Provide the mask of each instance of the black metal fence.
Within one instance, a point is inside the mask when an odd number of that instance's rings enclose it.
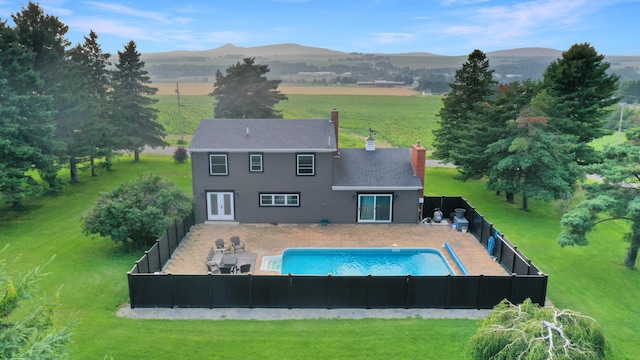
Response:
[[[424,208],[426,214],[431,214],[435,208],[441,208],[446,215],[456,208],[465,208],[470,232],[486,247],[493,241],[493,256],[512,275],[498,276],[475,275],[471,276],[332,276],[286,275],[206,275],[168,274],[159,272],[179,243],[178,234],[185,234],[193,222],[192,218],[181,225],[172,227],[136,264],[128,275],[131,308],[146,307],[219,308],[227,307],[250,308],[415,308],[490,309],[504,299],[518,304],[529,298],[535,303],[544,305],[548,278],[461,197],[425,197]]]
[[[164,266],[194,224],[194,215],[193,210],[189,215],[180,221],[175,221],[165,232],[162,237],[156,240],[154,244],[136,263],[130,273],[136,274],[151,273],[159,272]]]

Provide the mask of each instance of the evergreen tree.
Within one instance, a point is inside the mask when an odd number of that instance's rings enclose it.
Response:
[[[0,291],[3,295],[0,299],[0,359],[48,360],[61,359],[67,358],[68,354],[66,347],[72,338],[68,325],[59,329],[52,328],[52,315],[57,304],[55,299],[42,298],[41,303],[30,311],[16,311],[28,300],[35,298],[36,282],[46,275],[42,271],[42,267],[36,267],[23,276],[17,278],[13,276],[7,270],[6,262],[0,258]]]
[[[592,46],[587,43],[573,45],[569,50],[563,52],[562,57],[548,66],[544,74],[544,87],[550,96],[555,99],[554,105],[549,112],[549,126],[552,130],[568,135],[576,135],[579,146],[576,155],[579,163],[586,164],[596,161],[597,157],[594,150],[587,143],[603,135],[603,126],[606,121],[607,107],[619,101],[614,95],[618,86],[618,76],[614,74],[607,74],[610,64],[604,61],[604,55],[600,55]]]
[[[457,165],[462,179],[479,178],[486,173],[488,166],[488,159],[484,152],[486,146],[501,138],[503,127],[503,118],[492,116],[492,108],[489,102],[494,93],[496,81],[492,78],[493,70],[489,70],[489,61],[481,50],[474,50],[463,65],[461,69],[457,70],[448,96],[443,99],[443,107],[438,114],[440,118],[440,128],[434,131],[435,139],[434,144],[435,148],[434,157]]]
[[[125,47],[123,52],[118,51],[118,60],[113,76],[113,86],[112,99],[114,103],[113,123],[117,130],[118,137],[121,141],[116,148],[129,150],[134,152],[134,161],[139,161],[139,155],[145,145],[156,147],[168,145],[163,141],[164,131],[163,126],[157,122],[157,110],[150,106],[158,101],[148,96],[157,93],[157,88],[149,86],[151,82],[145,67],[145,62],[141,60],[134,41],[130,41]]]
[[[42,86],[39,74],[33,67],[35,54],[17,42],[17,32],[2,22],[0,27],[0,85],[0,191],[4,202],[10,203],[15,207],[21,207],[24,197],[42,192],[43,188],[32,176],[30,170],[44,168],[55,161],[54,150],[56,148],[53,100],[51,96],[37,94],[34,90]]]
[[[267,65],[255,65],[255,58],[244,58],[242,63],[238,62],[226,70],[226,76],[218,70],[216,74],[216,80],[213,91],[210,95],[215,97],[217,101],[214,114],[216,118],[282,118],[281,114],[273,108],[278,102],[288,98],[277,90],[280,80],[268,80],[265,75],[269,70]]]
[[[630,223],[630,232],[625,235],[630,244],[623,264],[630,269],[635,268],[640,242],[640,167],[640,147],[636,144],[640,136],[640,131],[631,131],[632,137],[631,142],[612,147],[606,147],[603,151],[604,162],[588,166],[588,171],[601,177],[604,181],[585,184],[582,186],[586,192],[586,199],[575,208],[563,215],[561,222],[563,229],[558,240],[562,246],[571,245],[588,245],[587,235],[598,224],[605,221],[620,220]]]
[[[56,108],[56,123],[62,118],[66,117],[70,106],[69,98],[74,97],[73,88],[64,82],[70,81],[65,62],[66,48],[71,44],[65,37],[69,27],[60,21],[57,17],[45,14],[43,10],[37,3],[29,2],[26,8],[22,7],[22,11],[11,16],[15,25],[16,41],[34,54],[33,61],[33,69],[38,72],[41,80],[31,91],[41,95],[48,95],[53,97],[53,103]],[[60,167],[59,162],[53,155],[50,161],[36,164],[40,177],[49,184],[50,189],[55,191],[60,190],[63,184],[57,177]],[[64,154],[66,144],[62,141],[56,141],[51,149],[42,148],[41,151],[59,156]]]
[[[546,201],[568,197],[573,191],[573,187],[579,173],[577,164],[573,163],[573,137],[551,133],[545,130],[547,118],[543,116],[530,116],[525,112],[518,120],[509,126],[515,127],[513,135],[497,141],[487,147],[486,153],[490,155],[492,164],[488,173],[488,188],[512,194],[518,193],[522,195],[522,210],[528,210],[528,197]]]
[[[103,154],[105,148],[109,147],[114,132],[108,120],[109,104],[107,95],[110,85],[110,73],[108,69],[110,54],[103,53],[96,33],[91,30],[89,36],[84,38],[84,43],[73,48],[69,52],[69,66],[75,68],[79,78],[74,84],[83,86],[78,89],[84,97],[83,108],[78,119],[59,131],[66,134],[70,142],[69,147],[70,166],[72,182],[77,182],[77,164],[79,160],[89,159],[92,173],[92,177],[96,175],[95,159]]]

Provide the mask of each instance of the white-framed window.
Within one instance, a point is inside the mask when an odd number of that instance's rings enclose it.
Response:
[[[282,206],[295,207],[300,206],[299,194],[284,194],[264,193],[260,193],[260,206]]]
[[[263,172],[263,155],[261,154],[250,154],[249,157],[249,171],[252,172]]]
[[[228,169],[227,154],[209,154],[210,170],[210,175],[228,175]]]
[[[300,176],[311,176],[315,175],[315,154],[296,154],[296,174]]]

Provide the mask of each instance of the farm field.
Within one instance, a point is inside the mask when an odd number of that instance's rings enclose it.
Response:
[[[346,95],[321,93],[315,94],[288,94],[289,99],[278,104],[277,109],[281,111],[285,119],[306,119],[329,118],[331,109],[338,109],[340,113],[340,126],[341,130],[339,139],[341,147],[363,147],[370,128],[377,131],[375,137],[380,146],[408,147],[420,140],[423,146],[430,150],[433,140],[432,131],[438,126],[436,115],[442,105],[441,96],[410,96],[378,95],[374,96],[357,94],[360,90],[375,90],[390,91],[403,89],[380,89],[351,87],[353,94]],[[167,95],[154,95],[160,101],[154,106],[159,110],[158,119],[172,139],[182,137],[182,132],[188,138],[194,133],[201,119],[212,118],[215,99],[206,95],[184,95],[181,84],[181,99],[182,127],[179,118],[177,97],[175,93]],[[299,86],[295,88],[309,89],[320,92],[332,87],[307,87]],[[170,90],[176,89],[174,83]]]
[[[395,96],[414,96],[420,94],[408,87],[388,88],[360,87],[356,86],[309,86],[289,84],[281,84],[277,89],[285,95],[342,95]],[[213,91],[213,83],[179,83],[180,95],[207,95]],[[170,83],[153,83],[152,86],[158,88],[157,95],[176,95],[176,82]]]

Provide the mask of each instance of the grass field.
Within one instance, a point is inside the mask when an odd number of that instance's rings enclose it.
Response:
[[[292,92],[288,94],[289,99],[278,104],[277,109],[281,111],[285,119],[328,118],[333,108],[340,110],[340,143],[342,147],[363,147],[370,128],[378,131],[375,137],[380,143],[398,147],[409,147],[419,140],[427,149],[431,148],[433,140],[432,132],[437,126],[436,114],[442,106],[441,97],[437,96],[423,97],[411,91],[410,96],[388,95],[395,92],[408,89],[384,89],[349,87],[334,87],[338,89],[349,89],[353,92],[348,95],[333,93],[332,87],[309,87],[300,86],[292,88],[309,89],[307,93],[303,92],[298,93]],[[176,94],[154,96],[159,100],[156,107],[159,111],[159,121],[173,138],[180,137],[183,133],[188,137],[194,133],[201,119],[213,117],[214,98],[204,95],[181,95],[182,126],[180,120]],[[380,91],[378,96],[367,95],[367,91]],[[175,89],[175,84],[171,84],[171,89]],[[181,92],[185,85],[181,85]]]
[[[108,240],[91,238],[81,234],[80,221],[99,194],[148,170],[175,180],[185,189],[190,189],[190,165],[171,162],[168,156],[143,155],[141,163],[134,163],[128,155],[118,159],[112,173],[103,173],[95,179],[82,172],[80,184],[70,186],[59,196],[46,196],[28,201],[26,210],[18,212],[0,206],[1,246],[11,245],[3,255],[10,260],[21,253],[21,259],[12,270],[23,271],[47,261],[53,255],[57,256],[47,269],[51,274],[40,283],[49,295],[61,287],[61,305],[56,314],[56,323],[60,324],[72,318],[77,319],[71,346],[74,359],[135,359],[142,358],[165,359],[208,357],[227,359],[247,358],[282,359],[334,358],[340,359],[399,358],[464,359],[465,345],[478,326],[474,320],[403,319],[254,321],[182,321],[122,319],[115,316],[115,311],[127,301],[126,273],[142,254],[126,254]],[[596,318],[603,326],[612,346],[614,359],[635,359],[640,350],[640,343],[635,340],[640,329],[640,315],[636,310],[640,292],[640,275],[638,271],[629,271],[622,266],[626,245],[621,239],[623,224],[608,223],[591,236],[591,243],[588,247],[560,248],[556,242],[559,215],[552,205],[531,201],[531,212],[524,212],[485,189],[481,181],[460,182],[453,179],[455,170],[442,168],[427,168],[427,195],[463,195],[486,217],[550,276],[548,297],[560,308],[570,308]]]

